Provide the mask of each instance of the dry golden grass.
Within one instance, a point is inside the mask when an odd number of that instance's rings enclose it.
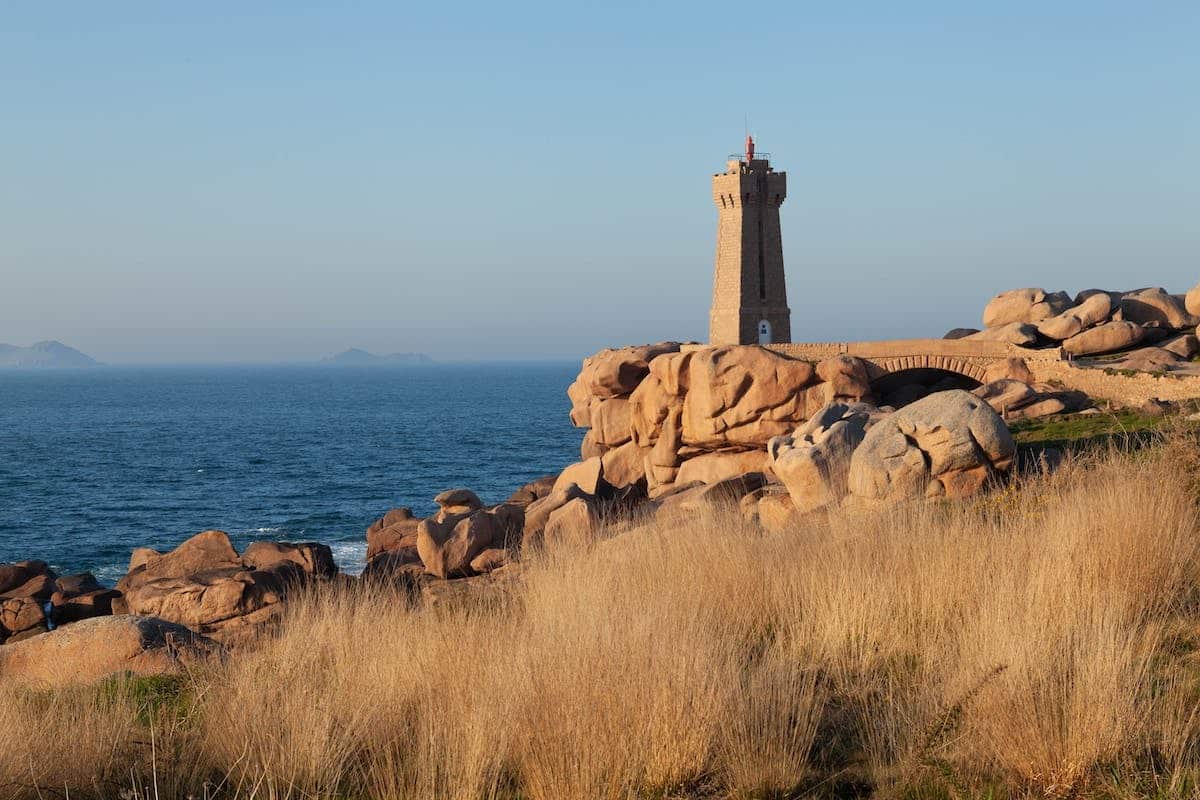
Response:
[[[513,591],[469,604],[411,610],[400,596],[360,592],[314,594],[295,605],[281,637],[155,694],[135,683],[47,695],[0,689],[0,789],[7,797],[138,798],[519,798],[535,800],[654,797],[759,797],[876,795],[882,797],[1193,796],[1200,771],[1200,669],[1193,651],[1200,640],[1200,539],[1194,446],[1179,440],[1136,455],[1104,454],[968,503],[813,516],[785,531],[768,534],[743,522],[732,509],[661,522],[532,556]]]

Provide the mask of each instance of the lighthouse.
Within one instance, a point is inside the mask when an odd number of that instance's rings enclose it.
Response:
[[[754,139],[747,134],[744,153],[730,156],[724,172],[712,176],[713,199],[718,211],[717,237],[709,341],[715,345],[787,343],[791,341],[790,312],[787,302],[779,210],[786,196],[786,173],[773,171],[766,153],[756,153]]]

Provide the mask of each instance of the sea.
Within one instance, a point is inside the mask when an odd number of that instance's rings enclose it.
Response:
[[[109,584],[125,573],[133,547],[168,550],[199,530],[224,529],[240,548],[255,540],[326,542],[343,570],[354,574],[364,567],[365,529],[391,507],[408,506],[419,516],[434,512],[433,496],[446,488],[470,487],[488,504],[501,501],[522,484],[578,460],[582,432],[570,426],[565,389],[578,371],[579,362],[446,364],[407,367],[250,366],[210,367],[103,367],[85,370],[0,372],[0,563],[36,558],[46,561],[61,574],[88,571]]]

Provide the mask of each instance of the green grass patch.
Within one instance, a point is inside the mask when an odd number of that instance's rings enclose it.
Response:
[[[101,703],[132,702],[137,709],[139,718],[146,723],[151,718],[165,713],[179,718],[186,717],[191,711],[191,699],[185,679],[180,676],[140,676],[129,673],[110,676],[96,687]]]
[[[1044,447],[1050,446],[1065,447],[1075,447],[1112,442],[1128,436],[1131,440],[1141,440],[1160,428],[1168,421],[1168,417],[1153,417],[1132,409],[1122,409],[1098,414],[1074,414],[1022,420],[1012,423],[1010,428],[1018,445]]]

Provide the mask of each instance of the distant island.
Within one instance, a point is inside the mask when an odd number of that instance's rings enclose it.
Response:
[[[85,354],[58,341],[41,341],[26,347],[0,343],[0,368],[35,369],[79,368],[100,366],[98,362]]]
[[[397,353],[385,355],[379,355],[357,348],[351,348],[332,356],[327,357],[319,363],[334,366],[410,366],[425,365],[434,363],[433,359],[428,355],[420,353]]]

